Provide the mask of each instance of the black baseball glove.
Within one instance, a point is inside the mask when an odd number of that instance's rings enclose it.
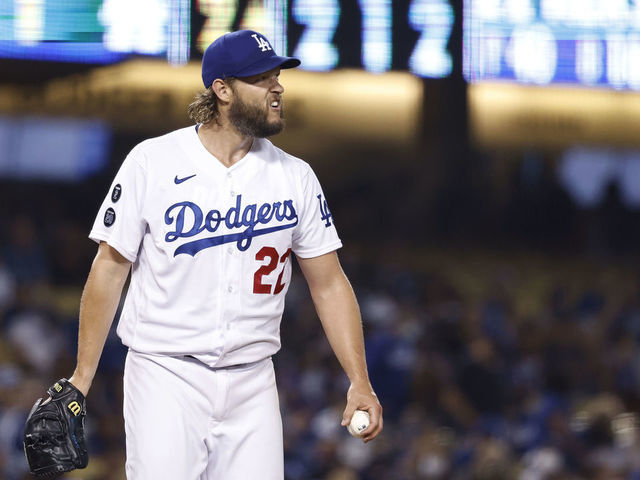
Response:
[[[31,473],[41,477],[52,478],[69,471],[87,466],[88,458],[84,435],[84,420],[86,413],[85,396],[66,379],[61,379],[51,387],[47,391],[51,398],[45,401],[41,398],[36,401],[26,421],[24,436],[24,448]]]

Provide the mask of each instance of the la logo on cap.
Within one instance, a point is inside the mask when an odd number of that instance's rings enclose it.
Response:
[[[251,35],[256,41],[258,43],[258,47],[264,52],[270,50],[272,50],[268,42],[263,37],[259,37],[258,34],[255,34]]]
[[[240,30],[228,33],[216,39],[204,52],[202,63],[202,80],[206,88],[210,87],[215,80],[233,77],[249,77],[267,72],[276,68],[286,69],[300,66],[300,60],[293,57],[278,56],[266,37],[260,33],[252,30]]]

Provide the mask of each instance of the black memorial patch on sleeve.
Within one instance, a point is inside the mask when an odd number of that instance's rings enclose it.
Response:
[[[105,213],[104,218],[104,225],[108,227],[112,226],[115,222],[116,216],[115,212],[113,208],[108,208]]]
[[[115,203],[120,199],[122,191],[122,188],[120,184],[116,184],[118,185],[115,185],[112,192],[111,197],[112,202]]]

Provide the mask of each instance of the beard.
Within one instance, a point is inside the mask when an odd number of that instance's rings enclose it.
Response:
[[[244,135],[259,138],[265,138],[280,133],[284,128],[283,110],[281,107],[279,121],[271,124],[268,119],[268,107],[264,107],[258,104],[245,103],[237,94],[231,103],[229,110],[229,122],[236,128],[238,132]]]

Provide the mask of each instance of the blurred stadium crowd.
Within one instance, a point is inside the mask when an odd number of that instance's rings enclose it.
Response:
[[[640,479],[640,448],[637,413],[640,403],[640,281],[631,255],[583,255],[565,250],[492,250],[477,247],[408,245],[399,237],[384,244],[351,240],[340,255],[359,298],[363,316],[370,376],[385,409],[385,429],[381,438],[365,446],[339,427],[347,384],[323,334],[301,275],[295,272],[282,325],[283,348],[275,358],[284,424],[286,480],[444,480]],[[0,479],[17,480],[29,478],[22,450],[22,426],[33,403],[56,378],[71,375],[75,360],[78,300],[95,248],[86,235],[110,175],[67,190],[59,185],[4,184],[2,190],[0,244]],[[124,478],[124,445],[121,380],[125,350],[112,328],[88,402],[88,428],[91,459],[89,467],[64,478],[118,480]],[[335,194],[334,218],[349,218],[354,203]],[[371,196],[357,192],[370,200],[385,187],[371,183]],[[352,227],[343,220],[348,237],[359,226],[355,216]],[[526,215],[525,201],[518,208],[518,216]],[[449,203],[444,208],[454,215],[456,209]],[[15,198],[25,199],[18,209]],[[549,193],[539,188],[540,199]]]
[[[96,247],[87,237],[99,206],[122,159],[142,135],[184,120],[182,98],[193,83],[135,61],[129,69],[93,69],[98,64],[153,51],[172,62],[197,59],[201,35],[222,16],[234,22],[230,29],[259,21],[258,7],[285,9],[289,48],[312,39],[303,63],[322,65],[322,57],[336,57],[338,70],[367,63],[378,71],[425,68],[418,117],[403,116],[417,105],[388,85],[375,94],[354,79],[305,84],[290,104],[298,154],[311,163],[320,179],[344,244],[340,257],[361,305],[370,377],[386,413],[383,435],[365,446],[339,427],[348,384],[323,334],[304,281],[295,270],[282,323],[282,349],[275,357],[284,428],[286,480],[640,480],[640,158],[637,135],[640,35],[640,1],[400,1],[260,2],[0,0],[0,310],[0,480],[30,479],[22,447],[23,424],[34,402],[57,378],[71,376],[75,363],[79,299]],[[89,467],[63,477],[90,480],[124,480],[125,449],[122,410],[122,373],[126,351],[115,333],[114,321],[88,401]],[[587,147],[566,174],[567,185],[557,180],[564,149]],[[367,119],[350,106],[354,92],[366,92]],[[505,95],[505,86],[514,80],[528,86]],[[584,193],[590,204],[577,205],[575,193]],[[379,133],[397,122],[399,129],[388,136]],[[624,188],[633,202],[621,201]]]

